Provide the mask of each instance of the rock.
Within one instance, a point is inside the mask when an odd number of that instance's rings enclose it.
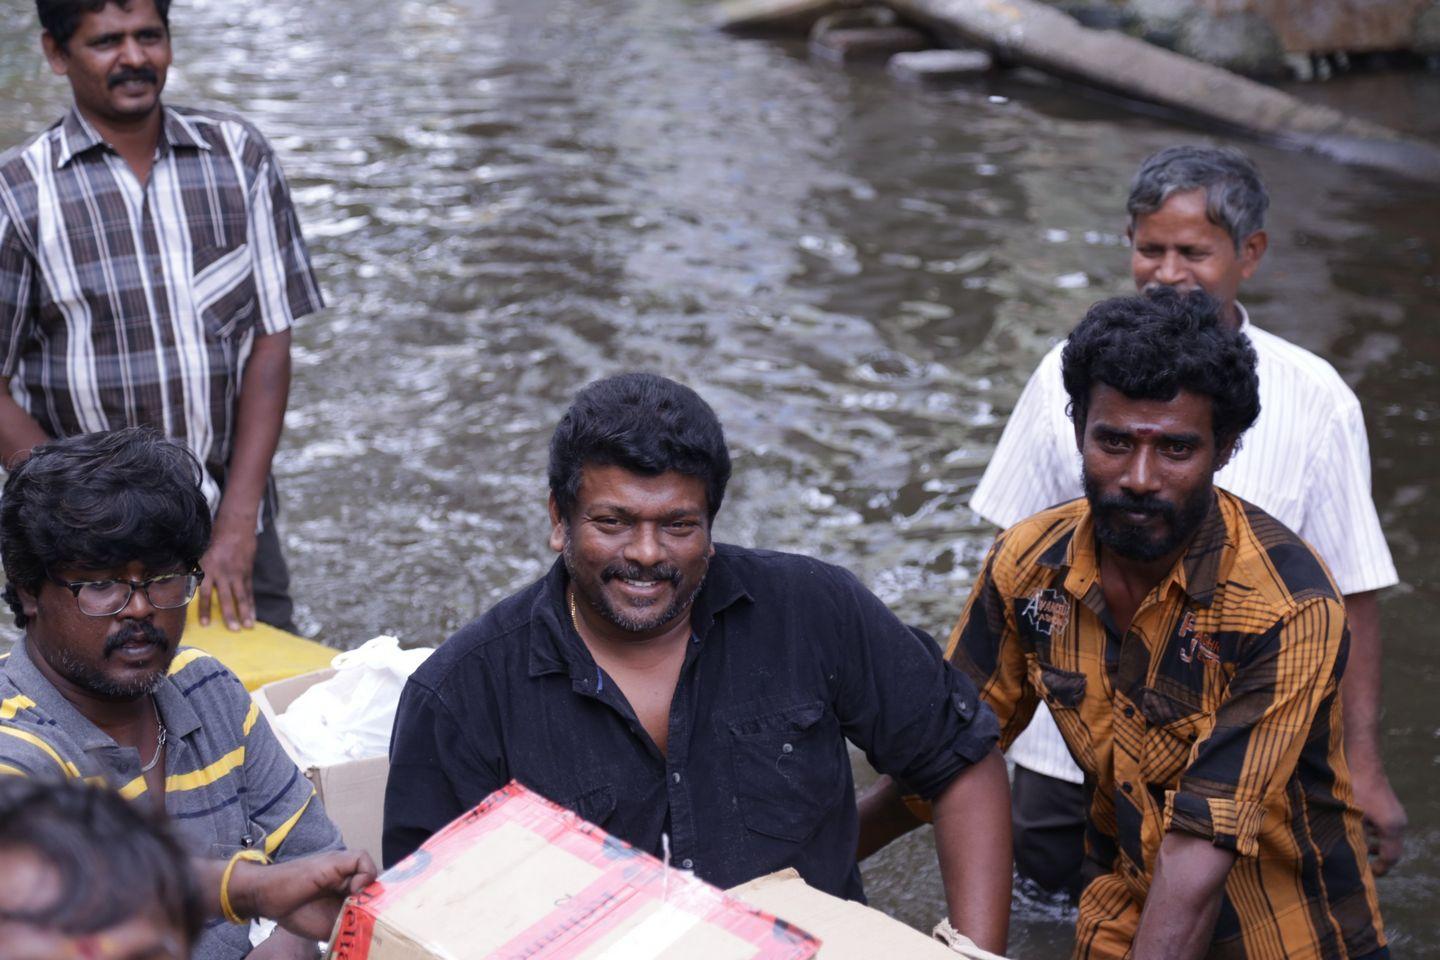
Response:
[[[841,0],[724,0],[716,9],[713,20],[716,27],[723,30],[740,33],[767,32],[804,34],[822,17],[839,9],[845,5]]]
[[[931,46],[929,38],[918,30],[909,27],[893,26],[836,29],[813,35],[809,47],[811,54],[827,61],[841,63],[861,59],[883,59],[900,52],[923,50]]]
[[[1130,13],[1137,19],[1142,33],[1155,33],[1177,34],[1187,21],[1200,12],[1194,0],[1131,0],[1127,5]]]
[[[1434,2],[1418,16],[1414,29],[1413,49],[1420,54],[1431,57],[1440,56],[1440,2]]]
[[[1274,76],[1287,72],[1286,52],[1276,33],[1265,19],[1255,13],[1243,12],[1212,15],[1196,11],[1180,28],[1176,49],[1180,53],[1234,72],[1252,76]]]
[[[821,18],[811,30],[809,48],[812,55],[829,62],[842,63],[859,59],[884,59],[895,53],[922,50],[931,46],[929,38],[917,29],[899,25],[893,11],[885,7],[868,6],[833,13]]]
[[[934,49],[894,54],[887,62],[887,72],[899,81],[913,83],[940,82],[978,77],[990,72],[994,66],[994,59],[989,53],[979,50],[962,50]]]

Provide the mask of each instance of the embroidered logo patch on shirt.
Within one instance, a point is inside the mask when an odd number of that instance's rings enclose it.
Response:
[[[1196,633],[1196,617],[1193,611],[1186,611],[1176,634],[1179,645],[1179,659],[1186,664],[1191,664],[1197,656],[1212,663],[1220,663],[1220,645],[1209,633]]]
[[[1034,629],[1050,637],[1063,630],[1068,621],[1070,610],[1069,600],[1062,591],[1050,588],[1037,589],[1030,597],[1022,610],[1022,614]]]

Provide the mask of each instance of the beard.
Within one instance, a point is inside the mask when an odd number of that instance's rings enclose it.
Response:
[[[562,557],[576,594],[607,621],[629,633],[647,633],[673,621],[690,608],[704,584],[708,569],[708,558],[692,589],[682,594],[684,578],[682,571],[672,564],[641,565],[615,561],[604,566],[596,577],[590,578],[581,573],[574,551],[574,540],[567,534]],[[654,613],[634,613],[617,609],[604,593],[604,585],[615,579],[668,581],[673,589],[672,600]]]
[[[1213,486],[1207,482],[1178,505],[1154,496],[1135,497],[1123,492],[1107,498],[1101,494],[1098,483],[1087,471],[1082,476],[1084,492],[1091,509],[1098,541],[1121,557],[1140,562],[1154,562],[1174,552],[1192,536],[1206,516],[1213,494]],[[1120,516],[1127,512],[1136,512],[1160,518],[1163,525],[1161,530],[1153,533],[1129,523]]]
[[[164,680],[171,658],[167,656],[150,672],[124,680],[114,679],[95,666],[78,658],[68,648],[58,651],[56,670],[76,685],[97,696],[108,699],[129,700],[155,692]],[[154,644],[162,651],[169,649],[169,640],[166,634],[149,622],[135,621],[127,627],[107,640],[101,656],[108,658],[121,647],[137,640],[144,640]]]

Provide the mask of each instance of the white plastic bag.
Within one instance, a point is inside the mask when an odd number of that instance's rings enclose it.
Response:
[[[302,764],[321,766],[386,754],[400,694],[409,675],[434,651],[429,648],[402,650],[396,637],[383,635],[371,639],[357,649],[339,654],[331,662],[337,673],[304,691],[277,720],[277,727],[295,749]]]

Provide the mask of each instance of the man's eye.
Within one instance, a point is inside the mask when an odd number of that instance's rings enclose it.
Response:
[[[1187,456],[1191,453],[1193,448],[1189,444],[1181,443],[1165,444],[1162,448],[1162,452],[1166,455],[1173,458],[1182,458]]]

